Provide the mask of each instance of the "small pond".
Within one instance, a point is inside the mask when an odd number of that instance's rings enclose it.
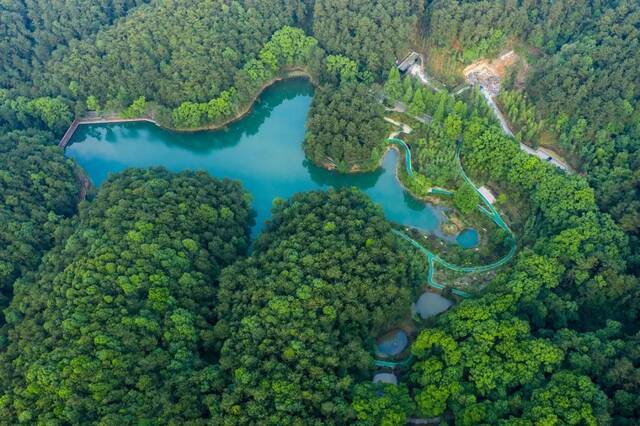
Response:
[[[374,375],[372,382],[375,383],[379,383],[397,385],[398,381],[397,376],[392,373],[388,373],[382,372]]]
[[[457,235],[456,240],[459,245],[464,248],[467,249],[473,248],[477,246],[479,242],[479,234],[475,229],[467,228],[462,231]]]
[[[418,299],[416,303],[412,306],[412,310],[422,318],[425,319],[435,316],[449,309],[454,303],[453,301],[446,298],[437,293],[426,291]]]
[[[408,336],[403,330],[397,329],[389,332],[384,335],[378,340],[376,348],[376,356],[382,358],[387,358],[396,356],[402,353],[406,348],[408,344]]]

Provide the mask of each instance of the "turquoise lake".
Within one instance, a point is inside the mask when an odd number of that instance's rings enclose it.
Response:
[[[313,95],[313,88],[307,79],[292,79],[273,85],[263,93],[249,115],[220,131],[178,132],[166,130],[146,122],[81,125],[73,136],[65,154],[76,160],[86,171],[94,185],[100,185],[108,175],[130,167],[163,166],[172,171],[203,170],[216,177],[226,177],[239,180],[252,195],[254,208],[257,212],[256,225],[252,231],[255,237],[269,217],[273,199],[277,197],[287,198],[299,191],[356,186],[382,207],[387,219],[441,236],[440,225],[445,219],[438,208],[417,200],[402,188],[396,179],[395,172],[398,153],[390,149],[377,172],[347,175],[329,171],[315,166],[304,157],[303,146],[306,119]]]

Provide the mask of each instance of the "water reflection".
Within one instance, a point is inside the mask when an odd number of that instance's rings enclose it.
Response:
[[[265,91],[251,113],[239,121],[222,130],[187,133],[168,131],[146,122],[86,125],[80,126],[65,153],[75,159],[84,168],[95,185],[100,185],[109,174],[131,167],[163,166],[173,171],[188,170],[204,170],[214,176],[238,179],[253,196],[253,206],[256,211],[256,225],[253,229],[254,236],[262,229],[265,220],[269,217],[273,199],[277,197],[288,198],[296,192],[337,187],[356,187],[367,193],[383,210],[388,219],[429,232],[439,233],[438,228],[443,219],[440,209],[415,199],[402,189],[394,175],[399,154],[393,150],[387,153],[379,169],[370,173],[347,175],[328,171],[313,165],[305,157],[303,149],[306,119],[313,93],[312,85],[305,79],[296,79],[278,83]]]

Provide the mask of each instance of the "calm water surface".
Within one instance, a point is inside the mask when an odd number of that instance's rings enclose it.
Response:
[[[444,297],[437,293],[428,291],[423,293],[412,307],[412,310],[420,315],[424,319],[426,319],[437,315],[449,309],[454,303],[453,301]]]
[[[403,330],[397,329],[382,336],[379,340],[376,347],[376,356],[384,358],[398,355],[405,350],[409,342],[407,334]]]
[[[273,199],[277,197],[287,198],[297,192],[338,187],[358,187],[371,197],[373,201],[381,205],[386,216],[390,220],[440,235],[439,225],[445,219],[437,208],[419,201],[402,189],[394,176],[398,154],[389,150],[380,169],[372,173],[347,175],[331,172],[315,166],[305,159],[303,148],[306,119],[314,90],[306,79],[295,79],[278,83],[265,91],[251,113],[246,117],[223,130],[188,133],[168,131],[146,122],[90,125],[83,125],[78,128],[66,150],[66,155],[73,158],[86,170],[94,185],[100,185],[109,174],[131,167],[163,166],[172,171],[203,170],[214,176],[240,180],[253,197],[253,205],[257,213],[253,236],[257,235],[269,217]]]
[[[478,232],[474,229],[468,228],[460,232],[456,238],[457,243],[464,248],[467,249],[476,247],[479,243],[479,237],[480,239]]]

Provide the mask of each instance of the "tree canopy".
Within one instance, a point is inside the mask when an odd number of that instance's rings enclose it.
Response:
[[[223,347],[220,362],[230,381],[222,397],[221,413],[236,424],[259,423],[279,424],[286,423],[325,424],[329,422],[338,424],[354,419],[355,413],[350,403],[352,386],[359,381],[368,379],[372,361],[371,352],[373,338],[396,320],[407,314],[411,289],[421,268],[400,246],[378,207],[357,190],[300,193],[287,201],[278,201],[273,211],[273,217],[257,241],[250,257],[235,264],[223,272],[218,296],[219,330],[229,335]]]
[[[640,291],[640,108],[640,8],[637,1],[315,0],[18,0],[0,2],[0,304],[0,424],[405,424],[408,418],[437,416],[456,424],[610,424],[624,426],[640,424]],[[378,166],[390,128],[382,117],[401,115],[414,129],[404,137],[412,153],[412,178],[397,174],[413,195],[426,196],[433,187],[451,188],[455,195],[442,201],[471,215],[476,213],[477,195],[460,178],[456,150],[469,177],[499,193],[497,206],[517,236],[518,256],[473,290],[474,296],[427,322],[410,322],[409,305],[425,283],[424,259],[395,236],[380,209],[355,189],[305,193],[274,202],[273,218],[252,246],[250,197],[237,182],[215,179],[198,172],[171,173],[162,169],[126,170],[88,192],[83,172],[54,145],[72,120],[92,111],[129,117],[150,116],[170,128],[214,127],[243,114],[270,81],[307,74],[317,89],[308,118],[305,151],[310,161],[344,172],[371,171]],[[462,82],[462,69],[473,61],[495,57],[513,48],[523,61],[506,72],[497,101],[517,135],[505,136],[478,90],[448,90]],[[374,338],[399,323],[411,331],[413,363],[400,373],[398,386],[371,383]],[[446,83],[435,89],[399,72],[394,63],[413,49],[423,55],[428,72]],[[568,174],[520,150],[518,142],[555,148],[568,158],[578,173]],[[403,101],[407,113],[383,109],[392,107]]]
[[[46,257],[39,273],[16,284],[13,301],[7,312],[9,345],[0,356],[3,395],[0,407],[2,418],[10,423],[59,422],[75,424],[95,422],[125,424],[144,422],[163,423],[194,421],[212,415],[212,396],[221,384],[219,366],[208,361],[216,357],[221,345],[212,329],[217,319],[215,292],[219,271],[247,250],[252,215],[248,196],[236,182],[215,180],[204,173],[186,172],[174,175],[162,169],[142,170],[133,169],[111,177],[102,187],[94,200],[81,206],[79,222],[73,233]]]
[[[62,228],[68,219],[75,214],[80,192],[75,166],[55,148],[42,145],[39,141],[48,139],[47,135],[25,132],[14,132],[0,136],[0,307],[4,308],[11,298],[13,284],[15,280],[37,269],[42,256],[60,240],[61,234],[58,227]]]
[[[377,102],[374,96],[364,84],[347,82],[341,84],[336,88],[332,86],[321,87],[316,91],[309,114],[305,144],[305,151],[308,157],[317,163],[331,166],[342,172],[357,170],[371,170],[377,167],[385,148],[387,127],[383,119],[383,106]]]

